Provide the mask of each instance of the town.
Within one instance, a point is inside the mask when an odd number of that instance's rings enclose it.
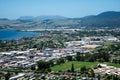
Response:
[[[0,0],[0,80],[120,80],[120,0]]]
[[[80,37],[75,35],[76,33],[75,31],[71,32],[63,33],[64,31],[62,33],[58,31],[53,31],[51,36],[51,31],[50,34],[44,34],[36,37],[38,40],[40,36],[41,40],[46,39],[49,41],[53,36],[54,38],[57,36],[62,35],[61,39],[64,36],[73,35],[70,33],[75,33],[74,36],[75,39],[71,39],[67,41],[67,40],[62,43],[65,46],[61,47],[57,47],[53,46],[55,44],[50,42],[50,43],[46,43],[48,44],[48,46],[40,47],[32,47],[29,49],[28,47],[26,50],[22,49],[20,49],[21,47],[17,50],[18,49],[14,50],[4,51],[0,52],[0,80],[8,80],[6,79],[13,80],[70,80],[68,79],[75,80],[93,80],[110,79],[119,80],[120,78],[120,59],[119,52],[120,48],[119,47],[120,41],[119,37],[111,36],[96,36]],[[69,63],[70,61],[72,65],[68,66],[72,68],[71,69],[67,68],[68,69],[55,70],[51,67],[54,67],[58,65],[65,64]],[[96,64],[92,67],[88,67],[85,65],[81,65],[81,67],[79,68],[74,68],[76,64],[73,64],[77,61],[79,63],[84,62],[82,63],[87,63],[91,64],[95,63]],[[23,44],[26,45],[23,42],[19,43],[17,44],[19,45]],[[53,47],[49,47],[49,45],[50,44],[52,44],[52,46]],[[116,49],[114,49],[114,47],[111,46],[116,46]],[[33,38],[29,38],[32,39],[34,41],[34,36]],[[119,66],[114,66],[113,64],[117,65]],[[22,41],[26,42],[25,41],[21,39],[21,41]],[[37,40],[36,40],[35,41],[38,43]],[[30,42],[34,44],[36,43]],[[56,46],[60,46],[59,44]],[[101,52],[103,53],[105,54],[101,54]],[[45,44],[45,43],[43,44],[44,46]],[[112,63],[112,65],[109,64]],[[114,55],[113,53],[114,51]]]

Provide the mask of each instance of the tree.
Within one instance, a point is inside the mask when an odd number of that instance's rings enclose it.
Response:
[[[5,80],[9,80],[10,76],[10,73],[8,71],[6,75],[5,73]]]
[[[35,70],[35,65],[32,65],[31,68],[31,70]]]
[[[77,52],[76,59],[78,61],[80,61],[80,52]]]
[[[38,67],[39,70],[44,69],[46,69],[50,67],[49,63],[47,62],[42,61],[38,61],[37,63]]]
[[[72,62],[71,71],[72,72],[74,72],[74,66]]]
[[[15,70],[14,68],[14,73],[17,74],[22,71],[21,70],[20,68],[16,68]]]
[[[77,52],[76,59],[78,61],[84,61],[85,60],[83,55],[84,53]]]
[[[90,62],[94,62],[95,60],[93,55],[90,55],[88,58],[89,63]]]
[[[66,57],[68,61],[72,61],[72,56],[68,56]]]
[[[82,66],[80,70],[82,72],[80,73],[85,73],[87,69],[86,66]]]
[[[65,62],[63,58],[61,58],[59,59],[60,63],[64,63]]]
[[[50,67],[54,66],[54,64],[53,60],[51,60],[47,63],[49,63]]]

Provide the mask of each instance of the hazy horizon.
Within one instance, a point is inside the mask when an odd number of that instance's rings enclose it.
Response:
[[[119,7],[120,0],[91,0],[93,1],[89,0],[58,0],[60,1],[56,0],[0,0],[0,18],[4,18],[15,19],[21,16],[32,16],[34,17],[44,15],[57,15],[67,17],[69,18],[82,17],[90,15],[94,15],[98,14],[102,12],[109,11],[120,11],[120,5]]]

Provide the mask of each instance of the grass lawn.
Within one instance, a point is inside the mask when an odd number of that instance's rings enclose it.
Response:
[[[54,71],[65,70],[71,69],[72,62],[74,65],[75,70],[76,69],[80,69],[82,66],[86,66],[88,69],[88,67],[92,67],[92,68],[96,66],[98,66],[96,65],[100,63],[98,62],[87,62],[73,61],[69,61],[71,62],[67,62],[63,64],[57,65],[50,68]],[[120,64],[108,63],[106,63],[107,65],[112,66],[119,67],[120,69]]]
[[[120,64],[110,63],[105,63],[110,66],[114,66],[118,68],[120,68]]]

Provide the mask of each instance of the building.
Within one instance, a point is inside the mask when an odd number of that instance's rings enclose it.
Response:
[[[17,75],[12,77],[11,76],[9,80],[23,80],[25,75],[24,73],[20,73]]]

